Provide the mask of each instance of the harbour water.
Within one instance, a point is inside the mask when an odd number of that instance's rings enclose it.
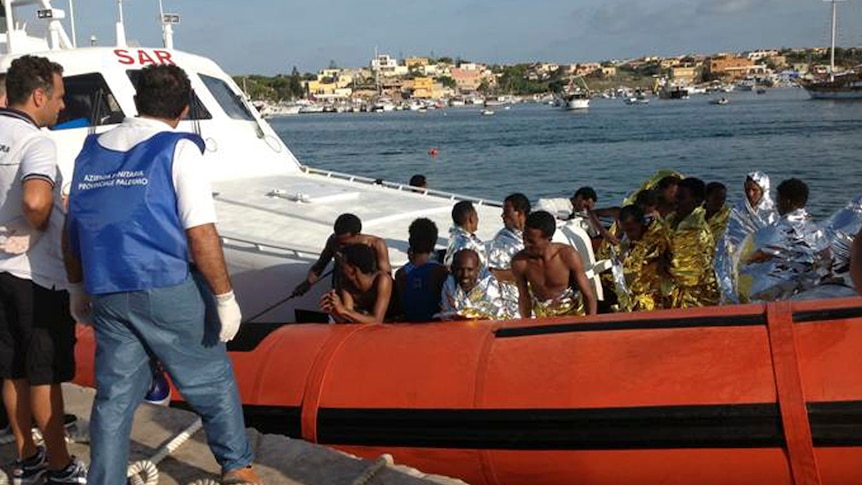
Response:
[[[813,101],[800,89],[772,89],[763,95],[745,91],[727,94],[729,104],[721,106],[708,103],[711,97],[699,95],[687,100],[652,100],[648,106],[628,106],[618,99],[594,99],[588,112],[569,112],[546,105],[520,104],[507,109],[495,108],[495,116],[481,116],[479,107],[409,112],[304,115],[271,119],[272,125],[302,163],[318,168],[405,183],[414,172],[427,175],[430,188],[500,200],[513,191],[525,192],[530,198],[570,196],[577,187],[590,184],[599,192],[599,205],[614,205],[654,171],[667,167],[710,181],[726,183],[731,201],[742,196],[742,185],[746,171],[763,170],[771,175],[774,187],[784,178],[799,177],[810,186],[809,208],[818,219],[827,216],[862,191],[862,102]],[[439,150],[436,158],[428,154],[431,148]]]

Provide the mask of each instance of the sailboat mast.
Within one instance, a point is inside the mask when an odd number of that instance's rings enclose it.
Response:
[[[832,0],[832,12],[831,35],[830,63],[830,81],[834,81],[835,61],[835,51],[837,23],[837,4],[838,0]]]

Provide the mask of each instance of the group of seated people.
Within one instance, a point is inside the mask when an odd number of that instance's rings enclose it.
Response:
[[[551,242],[558,225],[573,224],[585,230],[598,256],[612,260],[612,269],[602,275],[605,298],[602,311],[643,311],[794,298],[809,293],[814,297],[846,295],[850,289],[850,256],[853,237],[862,225],[862,196],[820,226],[814,223],[805,208],[808,197],[807,184],[792,177],[777,186],[777,205],[772,202],[768,175],[752,171],[745,179],[743,196],[733,207],[727,205],[727,187],[662,170],[633,193],[622,207],[595,208],[598,197],[592,187],[579,188],[564,209],[545,204],[549,210],[532,211],[529,199],[519,192],[505,198],[502,210],[503,227],[487,245],[477,237],[478,213],[469,200],[454,204],[448,246],[441,258],[436,248],[439,228],[427,218],[415,219],[409,227],[408,262],[392,275],[385,240],[363,233],[360,219],[351,213],[339,216],[324,251],[294,292],[303,295],[320,277],[331,260],[336,259],[332,289],[322,296],[319,307],[335,322],[354,323],[479,319],[504,319],[596,314],[600,307],[584,267],[587,262],[571,245]]]

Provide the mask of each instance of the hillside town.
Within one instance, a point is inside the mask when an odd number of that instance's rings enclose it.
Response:
[[[626,97],[643,92],[670,99],[699,93],[759,89],[794,85],[797,79],[825,75],[829,69],[829,48],[809,48],[805,49],[763,49],[740,53],[721,53],[710,55],[683,55],[672,57],[647,56],[635,59],[565,64],[544,62],[503,65],[488,64],[444,57],[407,57],[400,59],[388,54],[378,54],[370,59],[366,67],[340,68],[332,61],[328,67],[315,73],[300,74],[295,67],[290,75],[264,76],[236,76],[237,83],[269,114],[296,112],[348,111],[358,110],[381,111],[524,101],[551,102],[570,91],[587,91],[589,96]],[[836,49],[836,67],[849,68],[862,62],[862,49]]]

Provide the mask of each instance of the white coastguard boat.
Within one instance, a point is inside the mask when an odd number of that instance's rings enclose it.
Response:
[[[244,315],[254,322],[295,322],[305,317],[296,317],[294,309],[317,310],[320,295],[330,287],[324,280],[305,296],[279,304],[306,275],[332,231],[332,224],[339,214],[353,212],[363,220],[363,232],[386,238],[393,269],[407,263],[407,228],[414,219],[424,216],[435,221],[440,231],[439,247],[445,247],[452,205],[459,200],[472,200],[480,213],[480,237],[489,242],[500,227],[500,203],[355,176],[311,168],[300,163],[260,114],[252,107],[233,80],[211,59],[173,49],[172,24],[178,16],[169,13],[161,18],[165,45],[160,48],[143,48],[127,46],[121,8],[115,47],[77,47],[64,28],[65,12],[52,6],[51,0],[0,0],[3,16],[0,21],[0,72],[5,72],[16,57],[27,54],[45,56],[65,67],[66,107],[51,134],[58,144],[59,162],[64,180],[70,180],[74,161],[88,133],[107,131],[127,117],[136,115],[133,82],[140,70],[148,65],[169,63],[178,65],[188,73],[195,92],[191,119],[181,122],[179,129],[197,132],[203,137],[226,259]],[[592,267],[593,255],[580,228],[557,231],[561,240],[572,239],[582,251],[588,268]],[[44,38],[28,34],[26,25],[48,32]]]

